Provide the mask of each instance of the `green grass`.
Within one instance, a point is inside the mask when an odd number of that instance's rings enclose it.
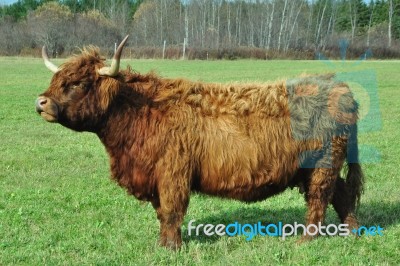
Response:
[[[400,229],[400,180],[398,176],[398,169],[400,154],[400,135],[399,131],[400,113],[400,61],[368,61],[355,66],[353,62],[334,61],[334,68],[320,61],[157,61],[145,60],[123,61],[124,66],[128,63],[137,71],[146,72],[152,69],[164,77],[181,77],[210,82],[253,81],[263,81],[288,78],[303,74],[334,72],[350,72],[366,69],[373,69],[377,75],[382,127],[380,131],[360,133],[360,144],[367,144],[376,148],[381,154],[380,162],[363,164],[366,177],[366,185],[359,212],[360,223],[367,226],[378,225],[384,227],[384,237],[321,237],[311,242],[298,245],[299,237],[290,237],[284,241],[277,238],[258,236],[247,242],[243,236],[223,237],[188,236],[186,231],[189,220],[196,219],[196,223],[229,223],[235,221],[254,223],[258,221],[292,223],[304,223],[306,209],[303,198],[295,189],[256,204],[248,204],[193,194],[183,228],[184,247],[178,252],[173,252],[157,246],[159,225],[152,207],[129,196],[109,179],[108,159],[105,150],[95,135],[87,133],[75,133],[58,125],[47,123],[34,112],[34,102],[37,96],[47,88],[51,75],[39,59],[0,58],[0,265],[85,265],[89,264],[102,265],[240,265],[279,264],[302,265],[318,264],[335,265],[400,265],[399,247]],[[326,223],[340,223],[331,207],[328,211]]]

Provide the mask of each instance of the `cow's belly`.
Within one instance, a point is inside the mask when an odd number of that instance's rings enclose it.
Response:
[[[239,200],[247,202],[251,202],[260,201],[277,194],[285,190],[287,186],[282,186],[274,184],[267,184],[256,187],[250,185],[246,186],[236,187],[221,188],[215,189],[215,187],[204,186],[198,187],[194,187],[193,190],[202,193],[209,195]]]
[[[298,168],[298,154],[297,145],[290,136],[290,129],[289,122],[284,119],[267,119],[251,123],[251,121],[231,122],[217,120],[204,122],[204,131],[208,134],[203,134],[199,140],[200,146],[194,153],[199,162],[192,185],[193,189],[206,194],[248,201],[254,201],[261,200],[281,192],[287,187]],[[280,129],[272,132],[271,127]]]
[[[251,171],[239,165],[236,165],[235,170],[226,168],[222,171],[221,169],[213,170],[207,169],[209,170],[195,177],[192,183],[192,189],[205,194],[241,200],[244,201],[257,201],[262,200],[279,193],[285,190],[289,185],[293,178],[293,173],[287,171],[287,169],[276,166],[267,167],[260,169],[257,171]],[[224,172],[229,172],[230,175],[224,175]]]

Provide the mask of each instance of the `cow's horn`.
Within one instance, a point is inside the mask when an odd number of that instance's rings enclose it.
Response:
[[[46,66],[51,72],[56,73],[59,71],[59,68],[51,62],[50,61],[47,54],[46,48],[44,45],[42,48],[42,57]]]
[[[102,68],[98,70],[98,74],[101,75],[110,76],[112,77],[117,75],[119,71],[120,59],[122,52],[124,46],[129,36],[128,34],[122,41],[118,47],[116,51],[112,60],[111,67],[102,67]]]

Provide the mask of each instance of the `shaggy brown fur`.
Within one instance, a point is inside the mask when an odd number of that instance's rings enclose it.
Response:
[[[346,84],[335,82],[331,76],[308,77],[272,83],[234,84],[208,84],[180,79],[162,79],[153,73],[142,75],[127,69],[114,78],[99,76],[95,70],[104,66],[104,61],[96,48],[90,47],[64,64],[59,72],[55,74],[47,91],[40,96],[47,101],[39,112],[46,120],[59,123],[76,131],[88,131],[96,133],[105,146],[110,157],[112,177],[131,194],[141,200],[150,201],[155,208],[160,224],[160,245],[176,248],[181,245],[181,225],[188,205],[190,192],[196,191],[211,195],[236,199],[249,202],[258,201],[282,192],[288,187],[298,186],[304,191],[308,208],[307,224],[323,223],[327,204],[332,203],[342,222],[358,227],[354,213],[362,188],[362,172],[358,163],[356,126],[357,106]],[[339,176],[347,155],[348,167],[346,181]]]

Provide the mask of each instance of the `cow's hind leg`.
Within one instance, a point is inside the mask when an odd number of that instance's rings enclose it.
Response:
[[[308,181],[305,188],[305,197],[307,204],[308,210],[306,220],[308,232],[303,238],[303,240],[310,239],[318,234],[318,229],[319,224],[323,224],[327,207],[331,200],[334,191],[337,174],[332,168],[315,168],[312,172]]]
[[[363,176],[361,168],[359,164],[354,162],[348,162],[348,166],[346,180],[340,178],[339,173],[336,181],[335,188],[332,200],[332,204],[342,223],[348,224],[350,229],[358,228],[358,223],[355,214],[356,205],[360,198],[360,195],[362,191],[363,180]],[[334,153],[338,159],[336,162],[338,162],[335,166],[338,170],[342,167],[345,155],[353,161],[358,161],[358,152],[356,136],[354,132],[349,141],[345,138],[336,138],[334,142]]]
[[[336,185],[332,200],[332,204],[340,219],[341,223],[348,224],[350,230],[354,228],[358,228],[358,223],[355,214],[355,202],[352,198],[347,184],[344,179],[338,177],[336,181]]]
[[[347,142],[345,138],[341,137],[336,137],[332,139],[332,146],[326,150],[323,157],[316,164],[324,167],[313,169],[306,186],[306,191],[305,196],[308,208],[307,221],[308,234],[303,238],[308,239],[319,234],[316,232],[319,222],[321,225],[324,221],[326,210],[329,203],[331,202],[335,205],[333,202],[333,196],[337,186],[341,181],[337,181],[341,169],[345,160],[346,144]]]

